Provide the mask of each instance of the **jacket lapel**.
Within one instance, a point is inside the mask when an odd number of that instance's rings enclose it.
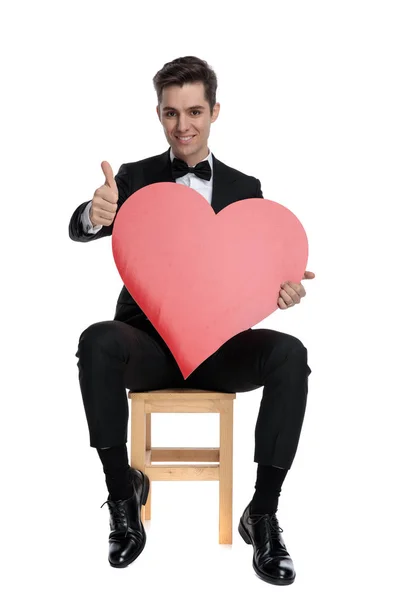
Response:
[[[228,205],[238,199],[236,187],[234,184],[237,178],[232,173],[235,171],[220,161],[212,154],[213,160],[213,184],[211,205],[215,213],[219,212]]]
[[[171,163],[169,157],[169,149],[162,154],[155,157],[151,163],[151,164],[144,168],[144,179],[145,185],[149,185],[153,183],[164,182],[172,182],[176,181],[172,178],[171,169]]]
[[[229,204],[237,200],[234,183],[237,179],[232,173],[233,170],[219,160],[212,153],[213,163],[213,177],[211,205],[215,213],[219,212]],[[156,157],[153,163],[144,169],[144,177],[145,185],[161,182],[174,182],[171,172],[171,165],[169,153],[169,148],[166,152]]]

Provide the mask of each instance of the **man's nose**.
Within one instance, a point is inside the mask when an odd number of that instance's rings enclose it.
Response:
[[[187,118],[185,117],[180,117],[180,118],[178,122],[178,131],[181,133],[183,133],[189,130],[189,123]]]

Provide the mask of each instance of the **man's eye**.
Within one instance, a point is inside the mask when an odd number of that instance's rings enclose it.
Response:
[[[166,114],[167,117],[171,115],[172,114],[176,114],[175,111],[168,111]],[[200,111],[196,109],[197,110],[193,110],[192,113],[197,113],[201,114],[201,112]]]

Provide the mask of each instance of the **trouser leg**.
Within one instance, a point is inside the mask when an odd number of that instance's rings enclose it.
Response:
[[[185,383],[191,387],[197,387],[201,389],[212,389],[236,393],[250,391],[263,386],[262,398],[255,428],[255,444],[254,461],[261,464],[275,466],[286,469],[290,468],[297,450],[305,412],[308,389],[308,377],[311,371],[307,363],[307,350],[300,340],[288,334],[268,329],[250,329],[236,335],[221,346],[219,350],[200,365],[188,378]]]
[[[80,387],[89,430],[90,446],[100,448],[119,446],[127,442],[127,427],[129,415],[129,408],[126,390],[145,391],[167,387],[178,387],[184,380],[172,355],[150,335],[125,323],[113,320],[93,324],[83,331],[80,337],[77,352]]]

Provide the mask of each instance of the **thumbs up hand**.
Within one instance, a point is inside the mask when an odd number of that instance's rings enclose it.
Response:
[[[90,220],[94,226],[99,225],[111,225],[114,220],[118,206],[118,189],[114,178],[112,169],[110,165],[107,161],[102,161],[101,167],[105,176],[105,182],[102,186],[95,190],[89,215]]]

